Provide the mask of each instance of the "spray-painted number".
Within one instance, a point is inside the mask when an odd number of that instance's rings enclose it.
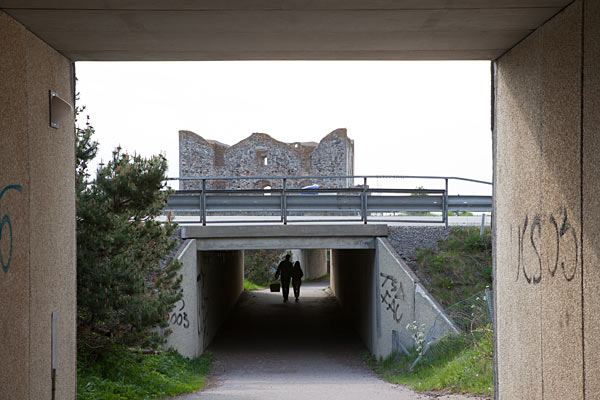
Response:
[[[188,315],[186,312],[182,312],[185,307],[185,302],[182,298],[181,301],[182,304],[178,311],[172,314],[169,321],[170,324],[173,325],[184,326],[182,327],[186,329],[189,328],[190,324],[188,319]]]

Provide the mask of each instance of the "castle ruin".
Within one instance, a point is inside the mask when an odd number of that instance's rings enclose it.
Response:
[[[322,139],[319,143],[311,142],[301,142],[287,143],[281,142],[264,133],[254,133],[247,138],[231,146],[212,140],[207,140],[191,131],[179,131],[179,177],[278,176],[349,176],[354,174],[354,141],[348,138],[346,129],[336,129]],[[207,180],[207,189],[252,189],[281,188],[281,180],[264,179],[259,181],[223,180]],[[352,185],[352,179],[330,178],[332,179],[319,179],[289,180],[288,187],[299,188],[315,184],[329,188],[348,187]],[[182,190],[199,189],[202,184],[198,181],[182,181],[181,186]]]

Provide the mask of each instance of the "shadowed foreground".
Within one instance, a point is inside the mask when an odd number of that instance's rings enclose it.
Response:
[[[295,303],[291,294],[289,303],[283,303],[281,293],[270,293],[266,291],[244,292],[232,313],[209,348],[216,356],[215,370],[208,389],[202,392],[178,397],[178,399],[226,400],[253,399],[259,400],[304,399],[341,399],[348,400],[369,398],[403,400],[429,399],[430,396],[415,393],[409,389],[387,383],[380,379],[360,360],[367,351],[357,335],[345,322],[334,297],[327,295],[326,290],[328,282],[302,285],[301,302]],[[462,399],[462,395],[447,398]]]

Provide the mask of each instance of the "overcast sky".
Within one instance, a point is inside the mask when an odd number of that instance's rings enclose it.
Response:
[[[490,62],[286,62],[230,62],[77,62],[76,67],[80,105],[86,105],[100,145],[99,157],[106,161],[115,147],[120,144],[125,150],[148,156],[163,151],[169,162],[169,176],[178,176],[178,130],[190,130],[204,137],[232,145],[255,132],[263,132],[283,142],[318,141],[336,128],[347,128],[349,137],[355,142],[355,174],[400,175],[433,175],[456,176],[492,181],[492,153],[490,123]],[[491,194],[491,188],[468,185],[452,184],[450,194]],[[423,183],[408,180],[405,185],[410,188]],[[435,186],[424,182],[425,187]]]

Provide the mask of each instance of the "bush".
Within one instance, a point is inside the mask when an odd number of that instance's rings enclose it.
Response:
[[[77,213],[77,312],[78,344],[100,351],[104,347],[116,344],[150,346],[162,342],[163,338],[154,328],[167,326],[168,315],[181,295],[181,278],[177,271],[182,267],[178,260],[164,261],[178,243],[174,236],[175,224],[170,222],[162,223],[155,219],[164,209],[169,191],[165,189],[164,181],[166,177],[167,163],[163,155],[146,158],[128,155],[117,148],[106,166],[98,169],[96,178],[91,181],[87,168],[89,161],[95,157],[98,143],[92,140],[94,129],[88,124],[85,129],[76,129],[77,147],[77,171],[76,175]]]
[[[246,250],[244,253],[245,277],[249,282],[259,286],[266,286],[273,281],[276,269],[284,254],[279,250]]]

